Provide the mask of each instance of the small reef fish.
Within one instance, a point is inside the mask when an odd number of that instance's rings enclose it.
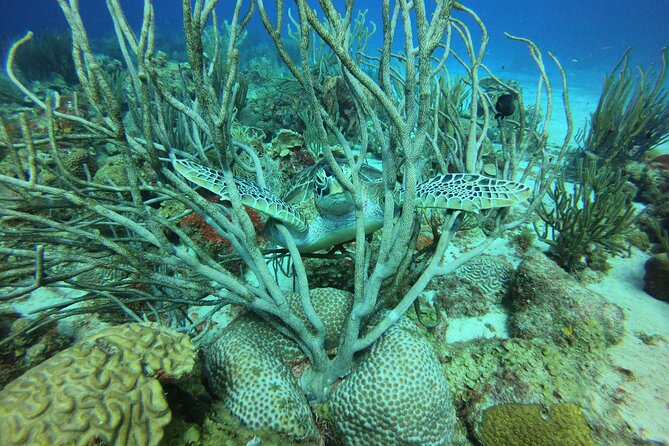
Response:
[[[496,102],[495,107],[496,112],[495,119],[502,119],[513,114],[515,110],[515,105],[516,99],[515,95],[511,93],[507,93],[499,96]]]

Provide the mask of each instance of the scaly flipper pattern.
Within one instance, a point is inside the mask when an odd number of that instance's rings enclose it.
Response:
[[[294,208],[279,198],[270,191],[261,187],[250,181],[238,177],[234,177],[235,184],[240,195],[243,204],[268,215],[292,227],[296,232],[304,232],[307,228],[307,224],[303,216]],[[220,196],[222,201],[229,200],[229,196],[222,173],[215,170],[190,161],[177,159],[174,163],[175,170],[184,177],[190,181]]]
[[[415,206],[425,208],[439,208],[461,210],[477,213],[481,210],[512,206],[525,200],[531,195],[531,190],[528,186],[518,182],[507,180],[502,180],[475,174],[456,173],[440,175],[418,184],[417,188]],[[398,199],[401,204],[404,198],[404,190],[399,190]]]

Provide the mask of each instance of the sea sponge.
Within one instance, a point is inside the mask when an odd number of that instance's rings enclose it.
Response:
[[[163,394],[159,379],[176,379],[191,372],[195,363],[196,349],[188,337],[154,323],[131,323],[108,328],[59,353],[16,379],[0,392],[0,434],[4,445],[88,445],[92,444],[149,446],[158,444],[163,436],[163,427],[171,420],[171,413]]]
[[[410,445],[439,446],[448,444],[455,425],[455,411],[441,366],[431,346],[409,319],[403,318],[388,330],[363,356],[353,371],[334,390],[330,399],[330,410],[333,416],[336,430],[346,446],[384,445]]]
[[[595,446],[591,431],[586,421],[579,406],[574,403],[561,403],[552,407],[547,416],[543,416],[541,406],[537,405],[507,404],[492,407],[485,412],[480,433],[480,438],[484,446]]]

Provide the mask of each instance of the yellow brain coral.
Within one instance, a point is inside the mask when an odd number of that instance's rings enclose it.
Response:
[[[171,414],[158,379],[167,378],[176,379],[190,372],[194,366],[196,349],[188,337],[153,323],[132,323],[108,328],[63,351],[22,375],[0,392],[0,437],[3,445],[88,445],[92,444],[149,446],[159,444],[163,434],[163,427],[171,420]]]
[[[492,407],[484,413],[480,435],[482,443],[486,446],[595,446],[591,431],[582,413],[580,406],[573,403],[562,403],[554,406],[545,417],[540,405],[509,404]]]

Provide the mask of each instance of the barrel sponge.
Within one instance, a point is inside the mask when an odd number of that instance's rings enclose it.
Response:
[[[0,435],[4,445],[87,445],[94,444],[119,445],[158,445],[163,435],[163,428],[172,418],[159,380],[164,377],[176,379],[190,372],[194,365],[196,350],[188,337],[153,323],[132,323],[108,328],[60,352],[7,385],[0,393]]]
[[[591,431],[582,413],[580,406],[574,403],[561,403],[554,406],[546,416],[542,412],[542,407],[538,405],[508,404],[491,407],[484,412],[480,434],[480,439],[485,446],[595,446]]]
[[[346,446],[397,445],[414,445],[435,446],[448,444],[455,421],[455,412],[444,375],[437,357],[427,340],[419,332],[415,325],[404,317],[386,332],[363,356],[350,375],[337,386],[330,399],[330,407],[336,430]]]
[[[266,345],[254,342],[250,333],[245,333],[245,329],[255,330],[255,325],[237,325],[233,329],[225,331],[206,351],[205,371],[207,375],[210,389],[236,417],[243,421],[248,427],[254,430],[266,429],[299,440],[314,440],[320,437],[312,416],[309,405],[295,377],[290,370],[279,358],[276,351]]]

